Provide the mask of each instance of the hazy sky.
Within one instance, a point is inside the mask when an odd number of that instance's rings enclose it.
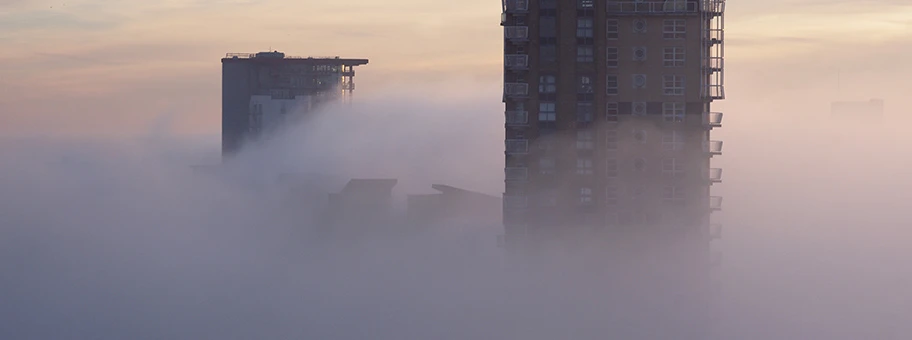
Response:
[[[293,55],[335,55],[370,58],[371,64],[358,70],[358,92],[368,96],[391,83],[439,83],[457,77],[494,86],[501,78],[500,4],[497,0],[427,1],[409,0],[289,1],[261,0],[164,0],[151,2],[127,0],[6,0],[0,3],[0,94],[0,134],[14,131],[64,133],[136,132],[164,113],[176,115],[183,130],[216,133],[219,127],[220,59],[226,52],[254,52],[274,48]],[[793,109],[797,100],[807,98],[800,108],[817,115],[836,97],[851,99],[885,98],[891,113],[912,86],[903,75],[911,69],[904,60],[912,52],[909,25],[912,20],[912,2],[897,0],[777,0],[763,1],[729,0],[726,33],[727,101],[718,108],[749,117],[771,116],[758,110],[782,110],[770,97],[785,98]],[[493,118],[499,107],[499,94],[495,92],[477,98],[490,101]],[[841,74],[841,91],[837,91],[837,69]]]

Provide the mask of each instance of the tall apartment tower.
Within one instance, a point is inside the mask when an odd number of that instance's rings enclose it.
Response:
[[[711,240],[718,236],[719,226],[710,222],[710,213],[721,208],[721,197],[711,196],[710,185],[721,181],[721,169],[711,168],[711,158],[722,153],[722,141],[711,140],[710,131],[721,126],[722,114],[711,111],[711,102],[723,99],[723,24],[724,0],[615,1],[611,0],[503,0],[505,137],[505,178],[504,211],[505,244],[509,253],[538,254],[557,248],[581,246],[580,239],[619,248],[677,250],[672,257],[689,260],[695,272],[710,271],[712,261]],[[706,339],[700,336],[686,337],[679,333],[676,339]]]
[[[228,53],[222,61],[222,156],[228,156],[239,150],[245,141],[255,139],[285,125],[302,114],[329,101],[349,98],[354,88],[354,67],[368,63],[368,59],[346,59],[338,57],[300,57],[286,56],[283,52],[273,51],[254,53]]]

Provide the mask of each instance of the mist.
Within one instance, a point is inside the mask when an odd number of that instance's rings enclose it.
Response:
[[[507,264],[493,242],[502,226],[463,228],[438,225],[415,234],[355,244],[320,239],[311,221],[272,179],[286,173],[330,175],[324,185],[337,190],[350,178],[399,178],[396,196],[429,191],[431,183],[445,183],[494,195],[503,191],[503,134],[497,84],[455,94],[437,89],[395,88],[357,99],[352,106],[333,105],[268,140],[251,145],[216,174],[195,172],[191,166],[218,162],[218,135],[177,135],[169,132],[167,114],[141,138],[52,138],[33,135],[3,140],[0,207],[0,339],[467,339],[591,339],[625,335],[624,327],[661,328],[667,325],[642,306],[644,296],[613,296],[605,285],[624,275],[593,270],[570,257],[557,259],[560,270],[521,272]],[[722,286],[716,297],[720,313],[712,318],[717,336],[723,339],[907,339],[912,333],[907,314],[912,269],[903,260],[909,256],[909,162],[902,156],[910,140],[898,124],[864,125],[821,118],[784,120],[786,113],[767,118],[729,112],[716,138],[725,140],[725,153],[712,164],[725,169],[724,182],[713,187],[713,194],[725,196],[724,210],[713,219],[724,224],[723,238],[713,243],[725,255],[717,273]],[[627,284],[650,285],[629,277]]]

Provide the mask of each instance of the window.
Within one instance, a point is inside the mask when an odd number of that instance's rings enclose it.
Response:
[[[684,75],[664,75],[664,82],[663,86],[665,95],[684,95]]]
[[[677,123],[684,122],[686,109],[686,103],[682,102],[663,102],[663,121],[667,123]]]
[[[539,31],[540,29],[539,36],[542,38],[553,38],[557,36],[556,17],[544,16],[539,18]]]
[[[588,75],[583,75],[578,77],[579,81],[578,93],[593,93],[594,89],[593,81],[593,77]]]
[[[506,125],[524,125],[528,123],[528,112],[524,110],[514,110],[510,111],[506,111]]]
[[[585,9],[590,9],[594,7],[594,0],[578,0],[578,8]]]
[[[577,138],[576,145],[578,149],[586,149],[590,150],[594,148],[594,138],[592,130],[583,130],[577,132]]]
[[[607,185],[606,188],[605,203],[609,206],[617,205],[618,203],[618,187],[613,185]]]
[[[610,103],[606,103],[606,116],[605,120],[608,122],[618,122],[619,118],[619,103],[615,102],[608,102]]]
[[[539,93],[556,93],[556,76],[552,75],[541,75],[539,82]]]
[[[547,157],[545,158],[539,158],[539,170],[542,175],[552,175],[556,173],[556,162],[554,158]]]
[[[619,173],[619,164],[617,160],[618,159],[607,159],[606,164],[606,176],[610,178],[618,177]]]
[[[505,144],[506,152],[510,154],[523,154],[528,153],[528,140],[524,139],[506,139]]]
[[[552,102],[543,102],[539,104],[539,122],[551,122],[556,121],[556,110],[555,108],[556,104]]]
[[[619,37],[619,23],[617,19],[610,19],[606,21],[606,38],[609,40],[617,40]]]
[[[545,9],[556,9],[558,0],[540,0],[540,8]]]
[[[667,158],[663,160],[663,173],[672,175],[676,176],[684,172],[682,164],[675,158]]]
[[[619,66],[619,52],[617,47],[606,47],[606,66],[610,68],[615,68]]]
[[[684,19],[665,19],[664,24],[663,35],[664,39],[686,39],[686,24]]]
[[[592,204],[593,200],[592,193],[592,189],[589,187],[584,187],[580,188],[580,204],[587,205],[588,205]]]
[[[606,149],[609,150],[617,150],[618,148],[618,137],[617,130],[606,130]]]
[[[606,94],[609,95],[618,95],[619,90],[618,77],[618,76],[614,74],[610,74],[606,76]]]
[[[685,64],[685,47],[665,47],[663,55],[663,63],[665,67],[683,67]]]
[[[540,62],[545,63],[552,63],[557,61],[557,46],[553,44],[544,44],[540,46],[539,50],[540,56]]]
[[[577,18],[577,38],[593,38],[593,18]]]
[[[583,45],[577,47],[577,62],[594,62],[594,47],[591,45]]]
[[[679,187],[673,186],[666,186],[663,191],[664,191],[663,199],[671,201],[679,201],[684,199],[684,192]]]
[[[593,103],[589,102],[578,102],[577,105],[577,122],[584,123],[589,123],[593,121]]]
[[[588,158],[578,158],[577,161],[577,175],[593,175],[593,166],[592,159]]]
[[[683,147],[683,137],[680,132],[675,130],[667,131],[664,133],[662,141],[664,151],[680,151]]]

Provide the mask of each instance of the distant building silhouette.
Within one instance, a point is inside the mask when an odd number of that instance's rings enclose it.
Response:
[[[335,100],[339,97],[347,98],[354,87],[353,79],[355,66],[367,64],[368,59],[345,59],[338,57],[290,57],[277,51],[252,54],[242,53],[228,53],[222,61],[222,156],[227,156],[239,150],[245,141],[257,138],[292,121],[308,111],[330,100]]]

